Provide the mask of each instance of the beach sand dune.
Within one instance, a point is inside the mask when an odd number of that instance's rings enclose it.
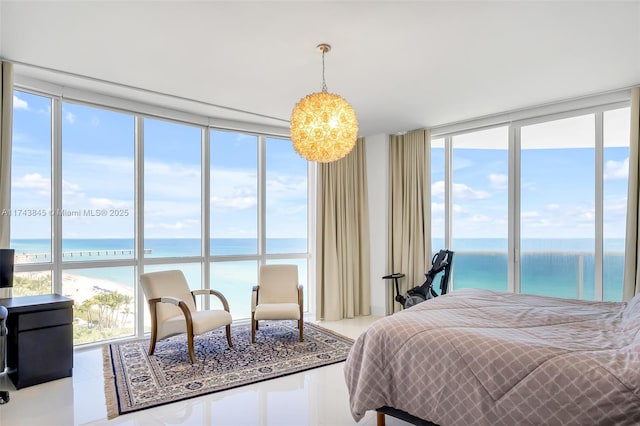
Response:
[[[76,304],[80,304],[98,294],[116,292],[133,297],[134,293],[133,288],[124,284],[104,279],[85,276],[67,273],[63,273],[62,282],[63,295],[74,299]]]

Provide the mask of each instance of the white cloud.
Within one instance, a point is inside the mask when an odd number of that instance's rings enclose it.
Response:
[[[605,218],[609,214],[621,213],[626,215],[627,209],[627,197],[614,200],[609,200],[604,204],[604,208]]]
[[[609,160],[605,164],[604,176],[605,180],[614,179],[628,179],[629,161],[628,156],[626,159],[620,162],[620,161]]]
[[[444,199],[444,192],[445,184],[443,180],[432,183],[431,189],[431,193],[432,197],[436,197],[442,199]]]
[[[91,125],[95,127],[99,127],[100,123],[100,121],[98,117],[95,116],[91,118]]]
[[[251,208],[257,205],[257,198],[252,196],[238,197],[217,197],[213,196],[211,199],[211,203],[212,207],[217,208],[221,208],[242,209]]]
[[[521,213],[521,218],[525,219],[530,218],[537,218],[541,217],[540,213],[535,211],[526,211]]]
[[[586,211],[584,212],[582,212],[579,216],[579,220],[585,222],[593,222],[595,218],[595,216],[594,212]]]
[[[504,174],[490,174],[488,177],[492,187],[496,189],[507,189],[508,187],[508,176]]]
[[[459,200],[474,199],[486,199],[490,198],[490,194],[488,192],[481,190],[475,190],[465,184],[458,184],[454,183],[452,189],[454,198]],[[432,184],[431,190],[432,194],[432,197],[436,197],[444,200],[444,192],[445,186],[444,181],[441,180]]]
[[[131,207],[131,202],[121,200],[117,200],[106,198],[89,198],[89,204],[90,208],[95,209],[110,209],[108,208],[121,209]]]
[[[76,116],[72,113],[71,112],[67,112],[65,116],[66,121],[71,124],[74,124],[76,120]]]
[[[476,214],[471,217],[471,221],[475,223],[487,223],[491,222],[491,218],[489,216]]]
[[[223,209],[243,209],[254,208],[257,204],[257,197],[256,176],[255,171],[231,170],[216,169],[212,171],[212,192],[210,200],[212,208]],[[271,187],[274,186],[272,181]]]
[[[465,184],[457,184],[453,183],[453,194],[454,198],[461,199],[485,199],[490,198],[490,194],[485,191],[479,190],[475,190]]]
[[[190,229],[194,227],[199,227],[199,222],[196,220],[188,220],[190,219],[182,221],[178,221],[174,223],[161,223],[155,226],[158,228],[170,230],[181,230]]]
[[[80,191],[80,185],[69,182],[70,181],[63,180],[62,185],[62,191],[64,196],[74,195],[78,194]]]
[[[44,190],[49,191],[50,185],[50,180],[37,173],[28,174],[18,178],[12,185],[17,188]]]
[[[13,95],[13,105],[14,109],[30,110],[27,101],[22,99],[15,95]]]
[[[544,208],[549,211],[556,211],[560,209],[560,205],[556,204],[549,204]]]

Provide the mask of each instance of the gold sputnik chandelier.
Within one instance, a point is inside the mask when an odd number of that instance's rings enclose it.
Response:
[[[330,52],[331,46],[327,44],[321,44],[316,47],[322,52],[322,91],[310,94],[300,100],[295,106],[291,114],[290,127],[291,139],[294,147],[298,154],[310,161],[326,163],[338,160],[347,155],[354,148],[358,134],[358,122],[354,110],[346,100],[337,94],[329,93],[325,82],[325,53]]]

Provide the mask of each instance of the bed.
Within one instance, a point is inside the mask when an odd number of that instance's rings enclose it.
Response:
[[[590,425],[639,425],[640,419],[640,295],[626,303],[584,301],[474,289],[460,289],[376,321],[357,338],[349,354],[344,369],[353,418],[358,422],[368,410],[378,410],[378,422],[384,422],[384,413],[409,417],[404,419],[416,424],[459,425]]]

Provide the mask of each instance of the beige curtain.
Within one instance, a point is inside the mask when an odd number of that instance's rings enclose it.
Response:
[[[389,198],[388,273],[404,273],[405,277],[399,281],[402,295],[410,288],[423,283],[425,277],[424,273],[429,269],[431,257],[431,226],[430,131],[426,130],[418,130],[402,135],[390,137],[389,170]],[[403,308],[394,300],[395,291],[392,280],[388,281],[388,312],[397,312]]]
[[[0,82],[1,86],[0,107],[0,211],[10,211],[11,177],[11,154],[12,132],[13,87],[13,68],[11,63],[5,62],[0,62]],[[0,214],[0,248],[9,248],[10,240],[10,215],[6,214]]]
[[[11,155],[12,133],[13,87],[13,68],[11,63],[0,61],[0,143],[0,213],[4,211],[10,211],[11,203]],[[10,248],[10,214],[0,214],[0,248]],[[0,298],[7,298],[12,296],[12,287],[0,289]]]
[[[640,185],[639,169],[640,161],[639,138],[640,116],[640,87],[636,87],[631,90],[631,117],[629,163],[629,177],[627,209],[626,238],[624,270],[623,293],[623,300],[628,301],[640,292],[640,249],[639,245],[640,213],[639,197]]]
[[[316,252],[316,315],[318,319],[335,320],[370,314],[370,281],[369,270],[370,266],[369,247],[368,204],[366,181],[366,169],[364,139],[359,138],[352,152],[342,159],[331,163],[318,164]]]

